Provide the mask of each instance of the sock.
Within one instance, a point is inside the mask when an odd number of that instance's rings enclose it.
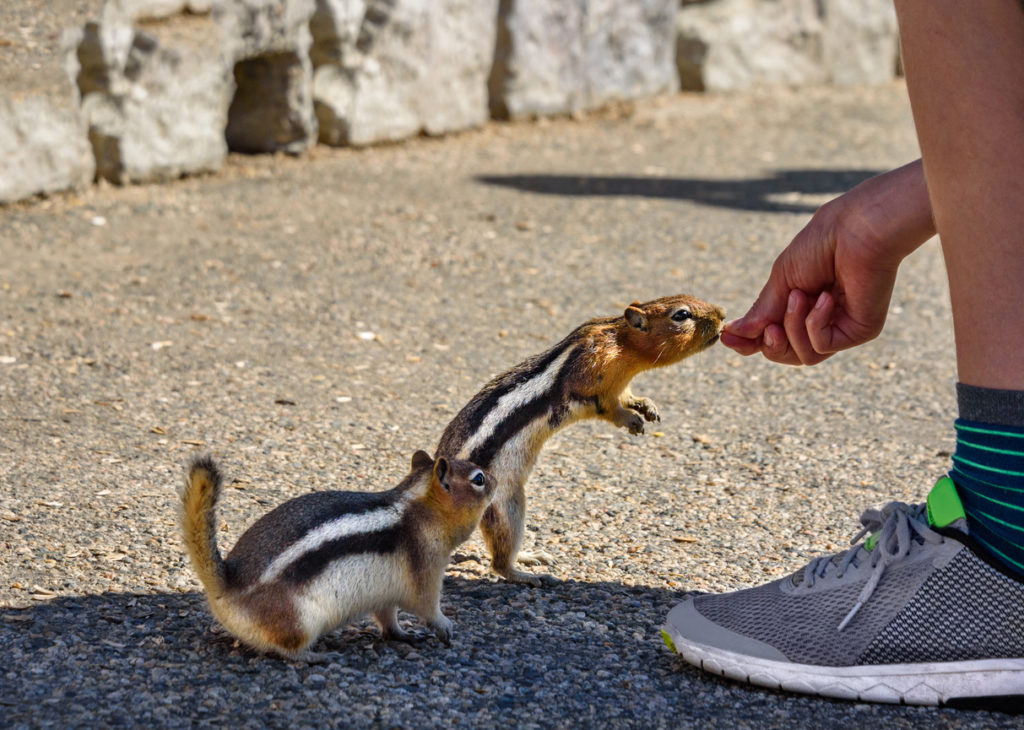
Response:
[[[1024,576],[1024,391],[1010,391],[981,388],[957,383],[957,391],[960,416],[955,423],[957,444],[950,476],[956,485],[965,512],[970,534],[997,559],[1014,572]]]

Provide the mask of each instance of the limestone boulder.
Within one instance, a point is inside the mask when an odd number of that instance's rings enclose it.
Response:
[[[109,0],[108,4],[113,6],[122,15],[132,21],[160,19],[167,18],[183,14],[207,14],[211,12],[216,0]]]
[[[501,0],[494,63],[489,85],[492,116],[502,119],[566,113],[597,108],[606,104],[674,91],[679,87],[675,63],[676,12],[679,0],[635,0],[629,3],[612,0],[571,0],[556,3],[543,0]]]
[[[755,86],[880,83],[895,77],[897,64],[898,30],[891,0],[711,0],[703,3],[683,5],[678,11],[677,65],[682,87],[691,90],[728,91],[750,88]]]
[[[319,0],[312,28],[314,39],[312,57],[315,65],[314,96],[322,143],[333,145],[362,145],[403,139],[420,133],[437,135],[479,126],[489,119],[487,82],[494,45],[497,0]]]
[[[83,30],[75,54],[80,68],[76,76],[99,176],[117,184],[178,178],[183,175],[217,170],[228,152],[224,133],[233,86],[230,66],[220,50],[220,34],[210,16],[179,16],[157,24],[147,24],[145,31],[135,28],[125,20],[108,14],[103,22],[89,22]]]
[[[86,131],[86,125],[68,83],[66,91],[57,93],[42,93],[12,94],[0,97],[0,204],[85,186],[93,180],[95,166]]]
[[[75,25],[99,10],[102,0],[50,0],[28,7],[16,3],[4,4],[0,26],[0,204],[85,186],[92,182],[95,168],[85,120],[80,111],[78,93],[66,64],[67,51],[74,43],[74,38],[64,33],[66,27]]]

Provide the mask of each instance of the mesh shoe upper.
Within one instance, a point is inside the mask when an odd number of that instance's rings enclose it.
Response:
[[[995,569],[969,549],[964,549],[944,568],[933,573],[910,601],[869,645],[859,660],[858,664],[874,664],[959,661],[978,659],[1024,657],[1024,584]]]
[[[873,538],[845,553],[815,560],[798,574],[758,587],[729,594],[696,596],[692,604],[700,615],[721,627],[774,647],[793,663],[835,667],[869,664],[932,662],[1024,656],[1024,583],[988,565],[965,544],[930,529],[923,505],[914,506],[892,503],[882,511],[870,511],[861,519],[876,532]]]
[[[886,627],[907,603],[928,576],[930,565],[913,564],[897,566],[888,570],[879,583],[874,595],[842,631],[837,628],[855,604],[866,578],[835,587],[796,592],[789,589],[794,576],[750,589],[728,594],[699,596],[693,600],[697,611],[711,621],[731,630],[774,646],[792,662],[818,665],[839,666],[854,664],[876,635]]]

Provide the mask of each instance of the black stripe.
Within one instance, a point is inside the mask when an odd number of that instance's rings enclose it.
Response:
[[[525,361],[515,368],[500,376],[491,383],[496,387],[489,389],[485,388],[465,409],[465,415],[478,425],[486,415],[496,408],[499,400],[512,391],[543,373],[572,343],[567,338],[546,352]]]
[[[503,422],[499,423],[487,439],[474,449],[468,460],[485,469],[489,469],[494,458],[501,447],[531,422],[544,415],[550,409],[550,402],[545,393],[513,411]]]
[[[337,491],[315,492],[297,497],[282,504],[256,521],[239,539],[225,560],[226,580],[232,588],[245,588],[257,582],[272,561],[286,549],[323,524],[346,515],[362,515],[394,504],[398,492],[406,482],[395,489],[383,492],[347,492]]]
[[[553,380],[551,387],[515,410],[499,423],[485,441],[475,448],[469,457],[470,461],[485,469],[489,468],[499,449],[530,423],[541,417],[550,410],[549,424],[552,429],[557,428],[568,413],[567,395],[565,391],[565,381],[568,373],[577,367],[584,354],[580,348],[568,356]]]
[[[295,584],[304,584],[318,577],[332,562],[352,555],[365,553],[386,554],[396,551],[403,540],[402,523],[375,532],[350,535],[326,542],[318,548],[303,554],[289,565],[281,574],[279,580]]]
[[[552,411],[549,417],[549,425],[551,429],[558,429],[570,413],[570,400],[582,400],[566,389],[566,382],[570,374],[574,371],[580,369],[581,364],[588,355],[581,346],[570,354],[564,363],[555,380],[553,388],[549,391],[548,399],[552,406]]]

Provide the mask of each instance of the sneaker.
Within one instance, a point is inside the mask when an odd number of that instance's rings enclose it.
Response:
[[[769,688],[852,700],[1016,711],[1024,707],[1024,580],[988,557],[969,537],[964,512],[952,481],[945,477],[936,484],[924,505],[897,503],[862,514],[863,530],[853,539],[854,548],[834,556],[817,558],[793,575],[762,586],[726,594],[690,597],[671,611],[661,633],[666,645],[690,663],[715,674]]]

